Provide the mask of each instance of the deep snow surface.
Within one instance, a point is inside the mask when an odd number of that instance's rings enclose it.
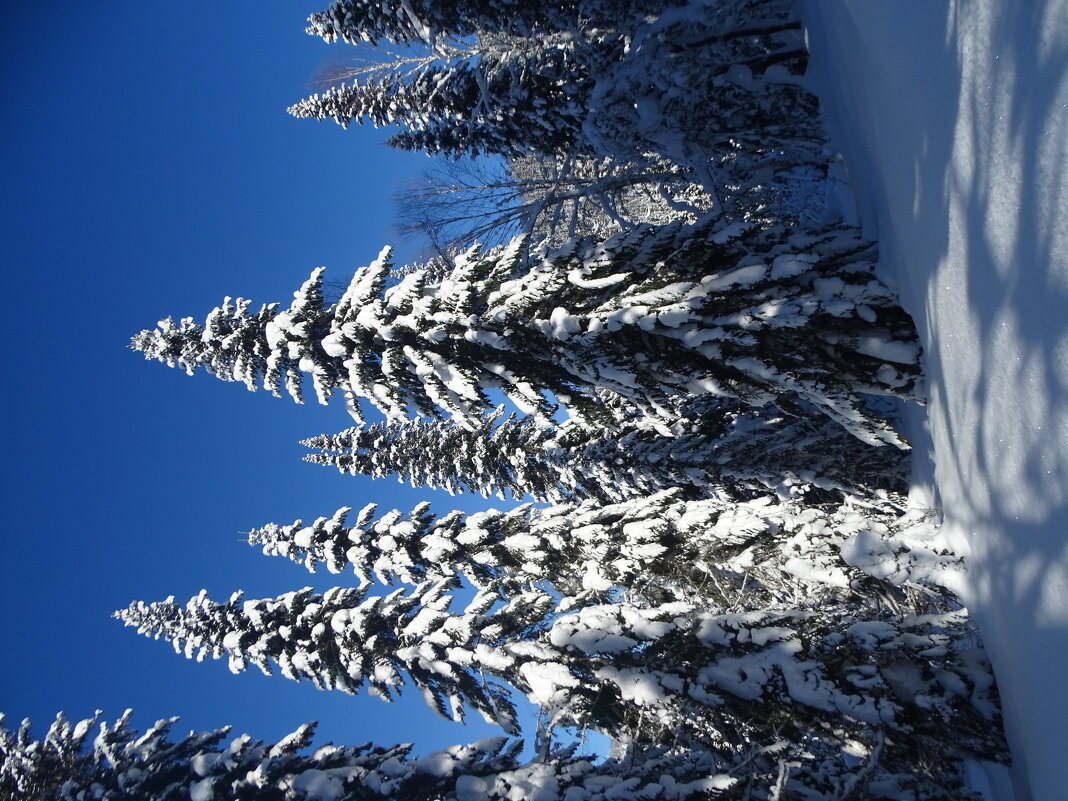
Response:
[[[998,677],[1014,759],[1015,801],[1068,800],[1068,515],[1068,9],[1064,0],[901,0],[891,3],[862,0],[805,0],[804,15],[809,30],[813,87],[824,101],[837,148],[844,154],[866,227],[879,238],[883,262],[897,277],[905,304],[916,319],[927,353],[929,441],[917,441],[921,464],[930,450],[948,538],[969,557],[962,593],[979,622]],[[993,795],[1005,799],[1011,792],[995,788]]]

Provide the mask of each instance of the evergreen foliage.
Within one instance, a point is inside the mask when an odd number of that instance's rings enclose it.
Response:
[[[411,755],[411,745],[320,746],[308,755],[299,753],[311,745],[315,724],[306,724],[274,744],[255,741],[245,734],[229,740],[229,729],[191,733],[172,742],[168,737],[178,718],[162,720],[143,733],[129,727],[130,710],[113,724],[101,722],[96,738],[88,739],[98,715],[72,725],[61,713],[42,740],[33,740],[26,720],[15,733],[0,725],[0,797],[25,801],[229,801],[244,799],[263,801],[459,801],[476,798],[488,801],[508,801],[537,788],[556,787],[553,798],[605,801],[613,798],[674,799],[702,797],[711,789],[731,786],[732,778],[716,774],[716,762],[704,751],[685,753],[664,748],[644,748],[639,759],[595,761],[561,750],[523,765],[517,757],[523,741],[493,736],[465,746],[458,745],[420,757]]]
[[[534,4],[515,0],[477,1],[445,4],[422,0],[334,0],[325,11],[311,14],[306,32],[330,42],[341,40],[352,44],[369,43],[377,45],[382,40],[397,44],[415,44],[433,45],[441,40],[469,37],[489,33],[501,33],[528,38],[552,32],[578,31],[580,27],[617,26],[642,14],[661,9],[664,4],[650,0],[580,0],[576,2],[560,2],[556,0]]]
[[[413,485],[445,489],[451,494],[470,493],[520,500],[528,496],[540,501],[562,502],[592,498],[604,502],[617,501],[634,493],[630,485],[640,483],[640,476],[630,472],[638,464],[614,465],[608,460],[589,458],[584,452],[553,447],[553,431],[513,414],[501,421],[503,406],[493,413],[466,426],[450,421],[402,421],[353,427],[332,436],[323,435],[305,440],[301,444],[323,451],[305,456],[306,461],[335,467],[343,473],[367,475],[376,478],[392,475]],[[642,488],[658,488],[662,485],[648,480]]]
[[[391,475],[411,485],[445,489],[451,494],[467,493],[558,503],[592,499],[604,502],[640,497],[665,488],[683,487],[690,496],[745,500],[771,492],[784,497],[801,497],[812,503],[838,502],[847,497],[890,509],[904,509],[907,460],[898,448],[866,446],[829,421],[816,416],[786,417],[770,409],[752,410],[739,402],[709,397],[690,410],[690,419],[674,424],[672,437],[644,428],[625,427],[617,434],[575,425],[546,429],[513,414],[501,421],[501,408],[474,424],[461,425],[453,421],[402,421],[364,425],[303,440],[302,444],[317,450],[304,458],[311,463],[334,467],[343,473],[381,478]]]
[[[590,150],[629,159],[651,151],[702,171],[724,168],[736,180],[755,177],[760,162],[766,177],[768,169],[822,162],[821,149],[824,139],[816,98],[791,79],[804,73],[807,62],[799,25],[789,3],[764,0],[733,0],[666,8],[634,29],[627,47],[601,60],[592,84],[584,130]],[[716,181],[721,189],[737,190],[728,177]],[[700,116],[690,113],[695,104],[703,110]]]
[[[310,744],[315,724],[304,725],[274,745],[261,743],[243,735],[226,742],[230,729],[191,733],[172,742],[168,737],[177,719],[161,720],[142,734],[129,726],[129,710],[113,724],[101,723],[99,734],[90,740],[89,735],[100,714],[73,725],[60,713],[42,741],[32,740],[26,720],[15,734],[0,727],[0,750],[4,758],[0,770],[0,790],[5,797],[41,801],[123,800],[234,799],[334,799],[333,792],[344,787],[350,791],[346,798],[382,801],[390,797],[389,760],[404,759],[411,746],[384,748],[369,745],[341,748],[325,745],[308,757],[296,754]],[[457,754],[473,772],[495,768],[493,753],[481,753],[472,748]]]
[[[364,590],[337,587],[320,596],[307,588],[270,599],[244,601],[238,592],[225,603],[213,602],[202,592],[182,607],[171,598],[152,604],[138,602],[114,615],[143,634],[164,638],[188,658],[227,657],[230,670],[236,674],[253,665],[269,676],[275,664],[286,678],[311,681],[318,689],[334,689],[355,695],[366,682],[371,693],[389,701],[402,686],[405,672],[433,709],[447,719],[463,720],[465,702],[510,734],[518,733],[514,706],[501,686],[487,683],[475,672],[455,668],[431,655],[435,651],[424,635],[436,630],[445,648],[472,635],[442,625],[448,619],[469,627],[498,599],[494,592],[479,593],[462,616],[443,612],[453,598],[446,594],[450,581],[421,584],[407,594],[400,590],[384,597],[368,596]],[[497,639],[520,633],[543,618],[549,598],[527,594],[492,615]],[[494,637],[487,637],[486,646],[496,644]]]
[[[497,51],[479,52],[477,62],[472,56],[425,63],[410,75],[379,69],[369,72],[365,79],[341,85],[305,99],[290,107],[288,112],[299,118],[331,119],[346,128],[353,121],[368,121],[377,126],[397,125],[405,129],[388,139],[391,146],[454,157],[483,154],[567,153],[575,148],[584,113],[580,99],[590,91],[583,88],[568,48],[557,48],[526,55],[516,44],[501,44]]]
[[[339,390],[359,426],[305,441],[314,462],[377,478],[393,475],[412,484],[552,504],[435,516],[427,504],[379,514],[376,505],[249,531],[249,544],[313,570],[354,571],[359,587],[288,592],[275,598],[136,602],[114,616],[190,658],[225,658],[235,674],[251,667],[348,693],[367,691],[389,701],[410,685],[444,718],[460,721],[471,708],[509,735],[517,735],[516,692],[538,709],[537,760],[521,766],[516,742],[502,737],[417,758],[405,747],[322,748],[305,758],[311,726],[269,746],[241,737],[224,747],[225,729],[167,743],[168,720],[138,738],[123,718],[85,747],[93,719],[73,726],[60,716],[42,743],[0,728],[0,790],[57,799],[122,798],[417,799],[579,801],[704,798],[775,800],[870,798],[963,799],[966,760],[1006,760],[996,688],[973,624],[944,581],[961,560],[939,544],[933,515],[906,508],[906,449],[878,396],[921,402],[923,390],[915,328],[874,272],[875,246],[835,215],[817,101],[797,81],[806,63],[799,22],[787,0],[559,0],[440,3],[423,0],[338,0],[309,19],[309,34],[398,50],[291,109],[298,116],[401,126],[389,144],[451,156],[505,155],[507,179],[459,185],[461,201],[488,190],[487,211],[422,210],[440,258],[397,270],[388,248],[355,274],[335,304],[323,297],[323,267],[314,271],[287,308],[228,298],[203,321],[166,319],[131,342],[145,357],[303,401],[307,379],[323,405]],[[563,730],[596,731],[613,739],[613,757],[598,763],[559,743]],[[498,393],[520,411],[506,418]],[[368,425],[368,406],[387,419]],[[391,589],[370,595],[373,578]]]
[[[454,156],[477,153],[593,156],[644,160],[655,154],[684,162],[719,192],[749,191],[743,184],[774,166],[819,163],[823,139],[814,98],[791,81],[765,77],[770,68],[798,75],[806,64],[799,26],[788,3],[777,0],[745,0],[692,4],[590,0],[582,3],[494,4],[371,3],[366,0],[341,0],[309,19],[308,32],[330,41],[378,44],[382,41],[430,49],[425,59],[390,52],[376,68],[356,72],[352,80],[290,107],[295,116],[333,120],[346,126],[353,120],[400,124],[404,129],[388,141],[396,147]],[[696,118],[689,112],[697,100],[709,113]]]
[[[624,740],[661,742],[668,731],[678,745],[710,750],[729,766],[743,761],[746,747],[777,745],[785,728],[792,732],[790,749],[817,742],[825,752],[844,749],[843,734],[882,751],[879,768],[920,784],[954,774],[962,758],[998,756],[1002,750],[992,676],[964,615],[953,612],[920,616],[863,615],[852,609],[766,607],[758,611],[734,611],[680,600],[646,607],[621,601],[548,616],[552,599],[536,592],[521,593],[491,612],[494,595],[481,592],[462,613],[451,613],[439,583],[417,587],[410,595],[363,600],[351,591],[332,590],[322,597],[305,590],[274,599],[218,604],[197,595],[183,611],[170,599],[159,604],[135,604],[117,615],[140,631],[172,641],[178,650],[228,656],[235,672],[250,662],[267,671],[270,661],[280,665],[285,676],[353,692],[365,678],[376,694],[388,700],[409,675],[431,707],[445,717],[460,719],[465,702],[514,733],[515,715],[501,687],[488,681],[491,676],[513,686],[544,711],[549,731],[558,726],[587,727]]]
[[[786,414],[806,414],[813,407],[866,443],[904,445],[891,427],[866,409],[865,392],[917,398],[919,349],[912,324],[871,272],[870,245],[845,228],[806,232],[705,219],[701,224],[641,228],[591,246],[574,243],[552,253],[526,253],[520,240],[488,253],[472,248],[444,277],[416,269],[388,288],[389,252],[356,273],[338,305],[326,309],[322,297],[322,267],[314,271],[285,312],[266,305],[255,319],[256,336],[218,340],[208,336],[221,318],[246,331],[248,301],[226,302],[210,314],[203,328],[187,318],[176,324],[170,318],[132,338],[135,350],[190,372],[201,366],[223,380],[242,380],[251,387],[257,375],[278,396],[282,380],[299,403],[303,373],[310,373],[320,403],[341,387],[351,402],[365,398],[394,421],[411,415],[476,420],[491,408],[486,392],[495,388],[543,424],[552,424],[553,397],[582,421],[619,428],[625,417],[603,399],[613,395],[642,425],[669,435],[693,395],[731,396],[758,408],[774,402]]]
[[[953,608],[952,596],[938,584],[939,578],[959,565],[959,559],[932,546],[934,523],[916,512],[900,516],[842,506],[827,510],[764,496],[747,503],[719,500],[684,500],[679,490],[670,490],[608,506],[595,501],[537,509],[529,505],[506,511],[490,510],[469,515],[454,511],[436,518],[424,502],[406,513],[394,509],[376,517],[377,505],[367,504],[348,526],[349,507],[305,525],[301,519],[283,527],[272,523],[249,532],[248,541],[268,555],[284,556],[314,572],[320,564],[336,575],[351,568],[363,586],[371,582],[415,584],[461,577],[480,589],[506,588],[517,592],[535,584],[563,599],[567,607],[612,600],[622,589],[630,600],[653,603],[706,597],[729,607],[805,602],[811,605],[848,603],[854,608],[914,615]]]

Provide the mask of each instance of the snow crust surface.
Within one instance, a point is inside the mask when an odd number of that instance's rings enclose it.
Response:
[[[925,348],[929,387],[927,421],[912,426],[919,464],[934,458],[933,493],[940,497],[946,538],[966,559],[968,569],[958,589],[978,621],[997,675],[1014,762],[1010,781],[996,770],[970,770],[972,786],[994,800],[1068,799],[1068,695],[1062,675],[1068,656],[1068,175],[1068,3],[1063,0],[1005,0],[873,3],[862,0],[806,0],[803,9],[813,58],[808,79],[828,114],[835,147],[843,154],[866,231],[879,240],[883,267],[899,281],[903,302],[915,319]]]

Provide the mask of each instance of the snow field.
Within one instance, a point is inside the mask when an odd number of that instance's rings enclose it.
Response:
[[[1068,701],[1061,674],[1068,648],[1068,297],[1068,3],[1058,0],[875,4],[842,0],[805,5],[812,55],[812,87],[822,99],[860,201],[859,215],[880,244],[883,266],[898,279],[904,305],[913,313],[927,354],[929,443],[918,443],[921,464],[930,450],[947,541],[966,558],[968,570],[959,589],[980,625],[998,679],[1014,762],[1010,789],[1004,777],[975,770],[972,783],[993,799],[1068,799],[1068,761],[1064,760]]]

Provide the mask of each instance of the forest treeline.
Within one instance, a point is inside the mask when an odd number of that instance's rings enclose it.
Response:
[[[356,425],[306,440],[309,461],[351,473],[513,501],[515,507],[478,513],[342,508],[310,521],[261,525],[246,536],[262,553],[353,579],[321,594],[306,587],[277,597],[138,601],[115,613],[120,621],[192,658],[226,659],[235,674],[252,667],[329,690],[393,698],[409,686],[438,714],[458,722],[473,712],[501,729],[500,736],[417,757],[404,745],[312,746],[312,724],[271,745],[221,730],[172,737],[173,719],[138,733],[124,716],[114,723],[57,719],[44,737],[0,727],[0,796],[39,799],[302,799],[538,799],[967,799],[963,771],[968,760],[1007,760],[996,688],[979,637],[960,601],[942,583],[961,560],[938,546],[936,516],[908,506],[908,445],[893,427],[894,404],[923,402],[921,354],[913,323],[875,273],[876,248],[835,209],[833,155],[823,135],[817,98],[804,88],[806,57],[801,23],[786,0],[464,0],[338,0],[308,20],[309,34],[355,46],[362,60],[288,111],[299,117],[395,127],[386,143],[447,159],[403,210],[408,229],[426,236],[428,259],[396,265],[389,247],[334,291],[318,267],[285,304],[228,298],[201,318],[167,318],[132,338],[144,358],[301,402],[341,399]],[[592,730],[612,740],[609,756],[582,754],[579,740]],[[520,695],[539,710],[537,731],[521,732],[515,708]],[[533,740],[533,756],[523,757],[521,735]]]

